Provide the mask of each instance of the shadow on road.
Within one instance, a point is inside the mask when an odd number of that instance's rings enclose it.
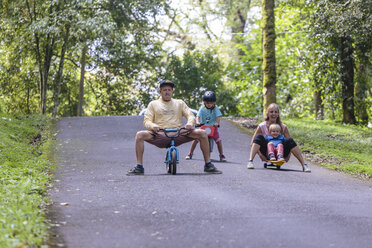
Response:
[[[209,176],[216,175],[220,175],[222,174],[206,173],[200,172],[202,173],[178,173],[174,175],[168,174],[169,173],[157,174],[153,174],[137,175],[127,175],[127,177],[144,177],[149,176],[153,177],[158,176]]]

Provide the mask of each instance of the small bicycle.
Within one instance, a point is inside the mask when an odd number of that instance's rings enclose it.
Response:
[[[171,174],[175,175],[177,172],[177,165],[179,162],[179,151],[177,147],[176,148],[174,139],[180,136],[180,134],[181,130],[185,130],[185,128],[184,127],[179,129],[175,128],[169,129],[161,129],[159,130],[164,132],[165,136],[171,139],[170,145],[167,150],[165,160],[166,168],[168,173]],[[176,133],[174,134],[169,134],[171,133]]]

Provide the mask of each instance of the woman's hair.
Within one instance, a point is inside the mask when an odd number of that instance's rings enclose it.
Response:
[[[277,109],[279,114],[277,118],[276,123],[280,125],[281,128],[282,124],[282,123],[280,119],[280,111],[279,106],[275,103],[271,103],[267,108],[265,121],[268,121],[269,119],[269,114],[270,110],[275,108]]]
[[[275,123],[274,123],[270,125],[269,128],[269,132],[276,130],[280,131],[281,132],[282,132],[282,128],[279,124]]]

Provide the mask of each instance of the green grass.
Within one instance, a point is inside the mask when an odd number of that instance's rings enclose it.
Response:
[[[48,143],[46,141],[47,131],[40,132],[51,124],[45,116],[27,116],[19,117],[7,116],[0,114],[0,193],[1,197],[0,202],[0,247],[41,247],[45,240],[48,232],[45,215],[43,209],[48,200],[46,196],[46,188],[51,176],[49,173],[50,169],[50,164],[47,157]]]
[[[372,178],[372,128],[336,123],[332,121],[326,121],[285,119],[285,124],[287,124],[291,135],[295,140],[304,154],[306,158],[314,161],[327,167],[368,178]]]

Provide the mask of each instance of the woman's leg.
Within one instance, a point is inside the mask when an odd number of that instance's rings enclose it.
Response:
[[[249,159],[250,161],[254,161],[253,160],[255,156],[258,152],[260,149],[260,145],[259,145],[255,143],[253,143],[251,149]]]
[[[256,136],[251,147],[251,149],[249,157],[249,161],[247,165],[247,168],[250,169],[254,169],[253,160],[257,153],[264,162],[266,160],[267,146],[267,142],[263,135],[260,134]]]
[[[300,150],[299,149],[297,145],[296,147],[295,147],[291,149],[291,153],[298,159],[302,167],[305,163],[303,157]]]

